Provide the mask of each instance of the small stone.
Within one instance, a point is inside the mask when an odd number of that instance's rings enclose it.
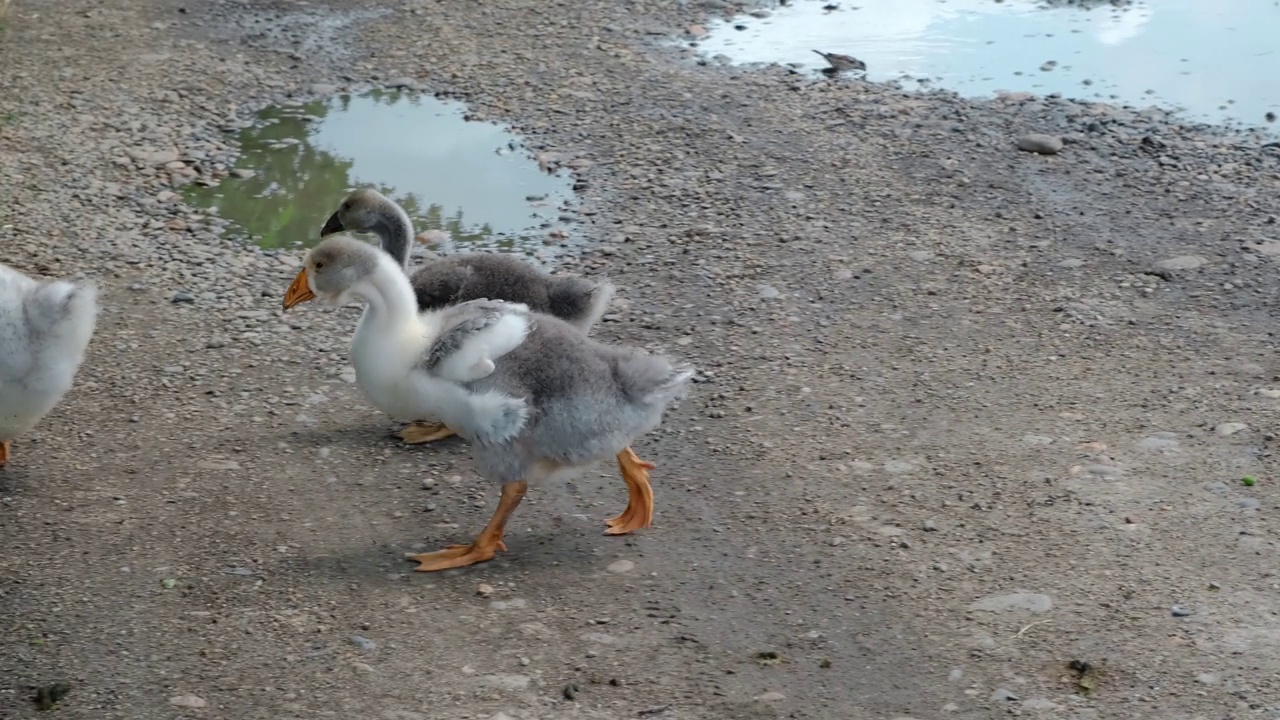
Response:
[[[1197,682],[1207,685],[1213,685],[1218,683],[1220,678],[1216,673],[1201,673],[1196,676]]]
[[[922,524],[922,530],[928,532],[934,532],[938,530],[938,528],[935,522],[931,520],[925,520]]]
[[[194,708],[202,708],[207,707],[207,702],[203,699],[197,696],[190,694],[171,697],[169,700],[169,704],[179,707]]]
[[[231,176],[241,179],[247,179],[256,175],[256,171],[249,169],[235,168],[230,171]]]
[[[515,598],[505,601],[495,600],[490,603],[489,608],[496,611],[511,609],[522,609],[528,606],[527,600],[520,598]]]
[[[1064,149],[1064,142],[1060,137],[1037,133],[1031,133],[1018,138],[1017,143],[1018,149],[1043,155],[1056,155]]]
[[[526,689],[529,685],[532,679],[528,676],[513,674],[496,674],[479,677],[478,679],[482,684],[499,689],[516,691]]]
[[[1065,259],[1056,264],[1057,266],[1066,269],[1076,269],[1082,267],[1085,263],[1085,261],[1079,259],[1069,258],[1070,259]]]
[[[209,339],[206,343],[206,348],[211,349],[219,349],[225,347],[229,341],[227,338],[215,336],[215,337]]]
[[[1183,255],[1170,258],[1160,261],[1156,264],[1158,268],[1166,270],[1188,270],[1198,268],[1208,263],[1207,259],[1201,256],[1195,255]]]
[[[1174,433],[1166,432],[1161,432],[1145,438],[1138,443],[1139,448],[1150,451],[1162,451],[1167,452],[1176,451],[1179,444],[1179,442]]]
[[[1019,698],[1011,691],[1005,688],[998,688],[990,695],[990,700],[994,702],[999,701],[1017,701]]]
[[[1059,708],[1059,705],[1044,697],[1038,697],[1034,698],[1030,698],[1022,702],[1022,707],[1027,709],[1036,710],[1053,710]]]
[[[176,304],[181,303],[195,303],[195,298],[192,293],[185,291],[178,291],[172,297],[170,301]]]
[[[375,642],[369,639],[359,635],[354,635],[349,638],[352,645],[365,652],[371,652],[375,650],[377,646]]]
[[[1170,607],[1170,611],[1173,617],[1188,617],[1194,613],[1190,610],[1177,605]]]
[[[174,365],[172,366],[167,366],[162,369],[164,373],[169,374],[180,374],[185,372],[185,367],[181,365]]]
[[[1255,392],[1260,396],[1272,399],[1280,399],[1280,389],[1260,389]]]
[[[635,563],[628,560],[618,560],[607,566],[607,571],[611,573],[620,574],[629,572],[634,569]]]
[[[476,594],[481,597],[486,598],[493,594],[495,590],[493,586],[483,583],[477,585]]]
[[[1130,514],[1124,516],[1124,522],[1127,524],[1138,524],[1139,520],[1138,516]]]
[[[309,86],[308,90],[311,95],[324,96],[331,95],[337,92],[339,89],[336,85],[324,83],[314,83]]]
[[[687,35],[696,38],[701,38],[707,36],[708,32],[705,27],[699,24],[693,24],[688,26],[686,30]]]
[[[893,474],[902,474],[911,472],[915,467],[910,462],[898,460],[891,460],[884,463],[883,468],[886,472]]]
[[[385,86],[392,89],[400,89],[416,91],[421,89],[421,85],[415,80],[409,77],[400,77],[388,81]]]
[[[912,260],[918,262],[925,262],[931,259],[935,255],[931,252],[926,250],[914,250],[908,252],[908,257]]]
[[[1215,432],[1221,436],[1231,436],[1247,429],[1248,427],[1245,423],[1235,422],[1227,422],[1219,424],[1215,428]]]
[[[970,611],[1001,612],[1022,610],[1038,614],[1048,612],[1053,606],[1052,599],[1047,595],[1035,593],[1019,593],[991,596],[976,601],[969,606]]]
[[[787,697],[780,692],[774,691],[770,691],[761,694],[755,697],[756,700],[764,702],[774,702],[783,700]]]

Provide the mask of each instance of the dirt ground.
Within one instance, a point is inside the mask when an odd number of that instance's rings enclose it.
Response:
[[[1280,594],[1274,430],[1280,398],[1274,339],[1280,153],[1260,140],[1174,124],[1164,115],[1011,94],[987,103],[787,72],[700,64],[680,36],[728,3],[663,0],[409,0],[385,2],[15,0],[0,36],[0,260],[32,274],[90,277],[102,286],[104,310],[76,387],[0,470],[0,718],[40,718],[31,687],[71,686],[51,716],[67,719],[671,719],[1280,718]],[[467,539],[491,513],[498,493],[474,475],[465,441],[408,448],[387,437],[397,426],[362,401],[345,368],[355,310],[279,309],[299,253],[267,253],[219,238],[220,221],[182,203],[174,185],[234,166],[224,130],[263,104],[404,81],[468,101],[479,115],[509,124],[577,170],[581,215],[566,228],[589,248],[562,269],[610,276],[620,295],[600,337],[680,354],[701,370],[692,395],[637,450],[656,463],[657,526],[630,538],[603,537],[601,519],[622,509],[626,491],[609,466],[568,486],[538,488],[514,518],[505,555],[486,565],[437,575],[414,574],[403,553]],[[1014,141],[1028,131],[1065,136],[1060,155],[1018,152]]]

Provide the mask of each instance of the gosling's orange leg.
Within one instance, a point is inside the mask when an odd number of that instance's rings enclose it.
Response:
[[[423,444],[438,441],[452,436],[457,433],[442,423],[421,421],[413,423],[407,426],[398,433],[398,437],[407,444]]]
[[[11,440],[0,441],[0,467],[3,467],[7,462],[9,457]]]
[[[607,527],[605,535],[619,535],[650,527],[652,523],[654,510],[653,493],[649,480],[649,471],[655,468],[654,464],[640,459],[629,446],[617,455],[619,470],[628,487],[629,495],[628,506],[619,516],[605,520]]]
[[[407,559],[420,563],[415,570],[419,572],[429,572],[463,567],[490,560],[500,551],[505,551],[506,547],[502,540],[506,522],[521,502],[527,490],[527,483],[522,481],[503,485],[499,506],[486,526],[470,545],[455,545],[439,551],[408,556]]]

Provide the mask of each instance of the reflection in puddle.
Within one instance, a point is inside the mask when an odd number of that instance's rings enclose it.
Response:
[[[187,186],[188,199],[240,224],[262,247],[284,247],[300,242],[311,246],[319,241],[319,229],[347,192],[357,186],[373,186],[402,205],[409,214],[417,231],[443,230],[454,243],[474,247],[494,247],[531,252],[543,246],[545,231],[559,216],[558,206],[570,197],[570,180],[542,172],[513,134],[494,124],[463,121],[461,106],[428,96],[388,91],[377,91],[363,96],[346,95],[304,105],[272,107],[260,112],[254,125],[239,134],[240,155],[235,172],[215,187]]]
[[[816,69],[826,65],[813,49],[849,54],[868,63],[868,78],[875,81],[902,80],[905,87],[936,85],[965,94],[988,95],[998,91],[1028,91],[1143,106],[1160,103],[1184,109],[1197,120],[1265,125],[1268,113],[1280,113],[1280,4],[1275,0],[1139,0],[1117,7],[1105,2],[1084,3],[978,0],[792,0],[764,18],[747,16],[709,25],[710,36],[698,45],[708,55],[723,54],[735,63],[775,62]]]

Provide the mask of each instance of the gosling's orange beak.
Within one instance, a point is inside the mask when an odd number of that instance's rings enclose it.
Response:
[[[305,267],[300,270],[288,289],[284,298],[283,307],[286,311],[299,304],[314,299],[315,295],[311,290],[309,286],[307,273]]]

